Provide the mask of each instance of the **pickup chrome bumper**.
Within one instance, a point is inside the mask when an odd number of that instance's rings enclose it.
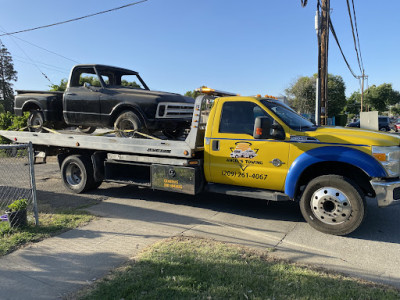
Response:
[[[397,204],[400,204],[400,180],[393,181],[385,180],[378,181],[376,180],[371,180],[370,182],[372,186],[375,191],[378,204],[379,207],[384,207]]]

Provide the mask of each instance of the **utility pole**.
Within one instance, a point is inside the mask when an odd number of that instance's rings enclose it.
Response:
[[[360,112],[363,112],[364,89],[364,80],[368,78],[368,76],[364,74],[364,69],[361,76],[357,76],[357,79],[361,79],[361,107]]]
[[[315,17],[315,28],[317,36],[318,48],[318,72],[316,81],[316,85],[315,114],[315,124],[318,126],[322,125],[321,124],[321,113],[320,109],[321,105],[320,82],[321,76],[320,78],[321,62],[321,53],[320,49],[321,33],[320,27],[321,23],[321,20],[319,3],[318,1],[317,9]]]
[[[322,12],[321,15],[319,47],[319,63],[318,61],[319,68],[318,72],[319,82],[319,97],[321,98],[320,105],[320,125],[327,125],[327,112],[328,80],[328,56],[329,34],[329,26],[330,0],[321,0],[321,8]]]

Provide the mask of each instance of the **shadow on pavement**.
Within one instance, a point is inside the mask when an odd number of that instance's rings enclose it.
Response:
[[[173,205],[183,205],[196,208],[208,209],[216,212],[220,212],[263,220],[267,220],[286,221],[296,223],[301,223],[305,222],[300,212],[298,204],[293,202],[276,202],[217,194],[205,193],[195,196],[162,191],[155,191],[144,188],[139,188],[134,186],[103,183],[99,189],[83,194],[73,194],[66,191],[63,187],[59,179],[52,179],[53,187],[48,189],[54,191],[47,191],[48,187],[41,185],[41,189],[38,189],[39,208],[43,211],[53,208],[61,209],[66,208],[76,208],[94,205],[108,198],[130,199],[155,203],[165,203]],[[384,208],[378,208],[375,199],[368,199],[367,215],[365,220],[358,230],[348,236],[351,238],[383,242],[400,244],[400,206],[396,206]],[[114,216],[116,217],[129,219],[135,217],[130,213],[125,213],[121,216]],[[136,218],[140,218],[145,215],[135,214]],[[130,211],[129,205],[125,208]],[[54,184],[58,187],[56,190]]]

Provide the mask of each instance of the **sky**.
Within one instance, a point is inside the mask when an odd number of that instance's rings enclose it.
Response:
[[[309,0],[305,8],[301,7],[300,0],[149,0],[143,3],[105,14],[57,26],[0,38],[13,57],[14,67],[18,73],[18,80],[13,86],[15,90],[48,90],[50,83],[41,73],[45,73],[52,83],[58,84],[62,78],[68,78],[71,67],[78,63],[93,63],[113,65],[138,71],[150,89],[181,93],[192,90],[204,85],[217,89],[247,95],[264,94],[280,96],[285,94],[285,90],[301,76],[311,76],[317,72],[317,39],[313,22],[318,0]],[[394,90],[400,90],[400,78],[397,72],[400,65],[400,40],[398,36],[400,1],[396,0],[379,1],[367,0],[354,0],[363,63],[369,86],[392,82]],[[118,0],[110,1],[88,0],[83,1],[71,0],[67,1],[41,0],[36,1],[21,0],[17,1],[2,1],[0,12],[0,31],[11,32],[54,23],[98,12],[131,3],[136,0]],[[360,75],[347,8],[346,0],[331,1],[331,19],[345,55],[355,73]],[[330,36],[328,67],[329,73],[342,76],[346,85],[346,96],[360,89],[360,82],[351,75],[331,34]],[[58,54],[48,52],[28,43],[34,44]]]

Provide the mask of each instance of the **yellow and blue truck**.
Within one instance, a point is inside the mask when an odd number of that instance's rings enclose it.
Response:
[[[162,136],[156,137],[142,134],[140,138],[120,138],[112,135],[98,136],[94,134],[86,135],[70,132],[59,134],[38,132],[0,131],[1,135],[16,143],[32,143],[36,152],[48,155],[57,155],[63,183],[68,190],[79,193],[96,188],[104,181],[132,184],[148,188],[194,195],[201,192],[210,192],[275,201],[298,201],[304,219],[314,228],[327,234],[344,235],[351,233],[359,227],[366,215],[366,197],[376,198],[379,208],[400,203],[400,138],[395,135],[364,130],[339,127],[318,127],[299,115],[288,106],[272,97],[243,97],[203,87],[200,95],[196,98],[190,130],[185,138],[178,140],[170,140]]]

